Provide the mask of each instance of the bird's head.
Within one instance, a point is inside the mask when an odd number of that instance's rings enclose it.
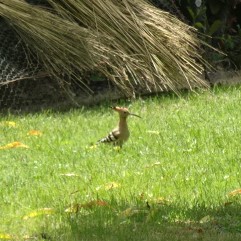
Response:
[[[120,117],[122,118],[126,118],[130,115],[135,116],[141,118],[141,117],[135,114],[129,112],[129,110],[127,108],[115,106],[116,107],[111,107],[112,109],[119,113]]]

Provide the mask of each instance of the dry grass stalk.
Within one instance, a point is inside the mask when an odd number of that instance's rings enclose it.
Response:
[[[171,89],[175,91],[181,87],[204,86],[205,84],[199,76],[203,70],[203,60],[199,53],[199,42],[194,29],[188,26],[166,12],[160,11],[143,0],[104,0],[97,0],[93,1],[85,0],[48,0],[56,12],[54,13],[28,4],[23,1],[11,0],[0,0],[0,14],[12,24],[25,42],[29,44],[30,48],[39,55],[48,71],[58,78],[64,74],[75,76],[78,71],[95,69],[103,73],[129,94],[136,91],[136,87],[139,86],[150,91],[155,90]]]

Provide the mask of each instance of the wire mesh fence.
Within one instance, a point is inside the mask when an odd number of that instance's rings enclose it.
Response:
[[[33,54],[27,53],[29,50],[28,48],[16,33],[12,27],[6,23],[4,19],[0,18],[0,82],[0,108],[6,107],[17,106],[21,105],[21,100],[23,100],[27,89],[27,80],[37,77],[42,70],[41,64]]]
[[[31,107],[41,108],[47,105],[51,105],[65,99],[69,99],[68,95],[54,78],[50,78],[46,72],[40,60],[36,54],[31,52],[29,47],[24,42],[16,32],[13,27],[7,23],[4,19],[0,17],[0,110],[12,108],[16,110],[27,109]],[[28,3],[41,4],[46,4],[45,1],[32,0]],[[74,91],[74,87],[72,87],[70,91]]]

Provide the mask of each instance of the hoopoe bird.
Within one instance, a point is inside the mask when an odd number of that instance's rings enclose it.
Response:
[[[123,107],[119,107],[115,106],[117,107],[110,107],[114,110],[119,113],[119,121],[118,126],[114,129],[105,137],[99,140],[98,143],[112,143],[117,146],[122,147],[123,143],[127,141],[129,137],[130,134],[127,123],[127,117],[130,115],[135,116],[141,118],[141,117],[135,114],[131,113],[130,113],[128,109]]]

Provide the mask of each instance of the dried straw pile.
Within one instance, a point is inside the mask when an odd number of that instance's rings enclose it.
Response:
[[[30,5],[22,0],[0,0],[0,16],[4,17],[8,23],[12,25],[24,41],[28,44],[29,48],[33,53],[37,54],[44,64],[47,71],[56,78],[61,79],[63,74],[78,80],[78,73],[87,70],[96,70],[100,71],[128,94],[135,92],[138,86],[148,91],[170,89],[175,91],[181,87],[205,86],[205,82],[199,77],[203,70],[203,60],[200,54],[200,43],[194,29],[186,25],[170,14],[157,9],[144,0],[47,0],[53,9],[48,9]]]

